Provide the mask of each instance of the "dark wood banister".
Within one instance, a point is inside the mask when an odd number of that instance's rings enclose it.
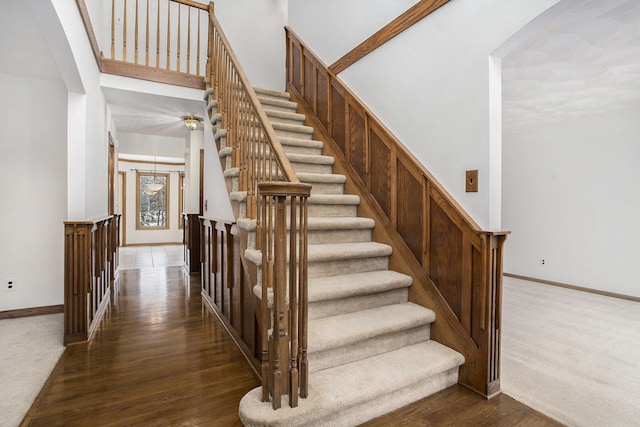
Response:
[[[421,0],[416,4],[350,51],[328,67],[333,73],[338,74],[346,69],[382,45],[449,2],[451,0]]]

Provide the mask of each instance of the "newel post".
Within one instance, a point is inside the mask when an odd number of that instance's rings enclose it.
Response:
[[[263,340],[262,349],[262,373],[263,401],[268,401],[271,395],[273,409],[280,409],[282,394],[289,394],[289,406],[296,407],[298,403],[298,396],[306,397],[308,393],[307,344],[307,305],[308,301],[307,276],[307,199],[310,193],[311,185],[295,183],[276,182],[258,184],[260,210],[258,220],[259,248],[262,252],[262,289],[261,332]],[[288,237],[287,234],[287,208],[290,214]],[[287,236],[290,244],[287,249]]]
[[[481,326],[485,333],[486,338],[481,344],[485,346],[486,364],[486,396],[490,398],[500,392],[501,331],[502,305],[503,254],[503,246],[509,232],[488,232],[483,234],[483,257],[485,278],[484,301],[482,305],[482,313]]]

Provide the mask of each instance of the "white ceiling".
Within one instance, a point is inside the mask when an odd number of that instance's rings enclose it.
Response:
[[[131,91],[105,87],[103,90],[115,124],[119,132],[127,132],[141,134],[186,138],[189,131],[183,123],[182,117],[191,115],[203,117],[204,102],[180,98]]]
[[[608,111],[640,106],[640,0],[580,0],[564,14],[555,18],[529,40],[507,56],[502,62],[503,100],[503,123],[506,129],[518,129],[551,121],[560,121],[587,115],[595,115]]]

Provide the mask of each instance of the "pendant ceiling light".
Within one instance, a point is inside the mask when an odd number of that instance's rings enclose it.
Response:
[[[164,184],[157,182],[156,171],[157,164],[156,159],[156,157],[154,157],[154,171],[153,178],[152,182],[146,184],[145,187],[144,193],[148,195],[153,196],[159,192],[164,186]]]

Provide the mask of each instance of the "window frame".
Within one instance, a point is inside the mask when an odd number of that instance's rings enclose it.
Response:
[[[144,172],[136,171],[136,230],[166,230],[170,229],[170,210],[171,206],[170,191],[170,172]],[[154,176],[159,177],[164,177],[166,180],[166,184],[164,190],[166,195],[165,200],[166,205],[165,209],[166,215],[166,222],[165,226],[145,226],[140,223],[140,212],[141,182],[140,178],[143,176]]]

